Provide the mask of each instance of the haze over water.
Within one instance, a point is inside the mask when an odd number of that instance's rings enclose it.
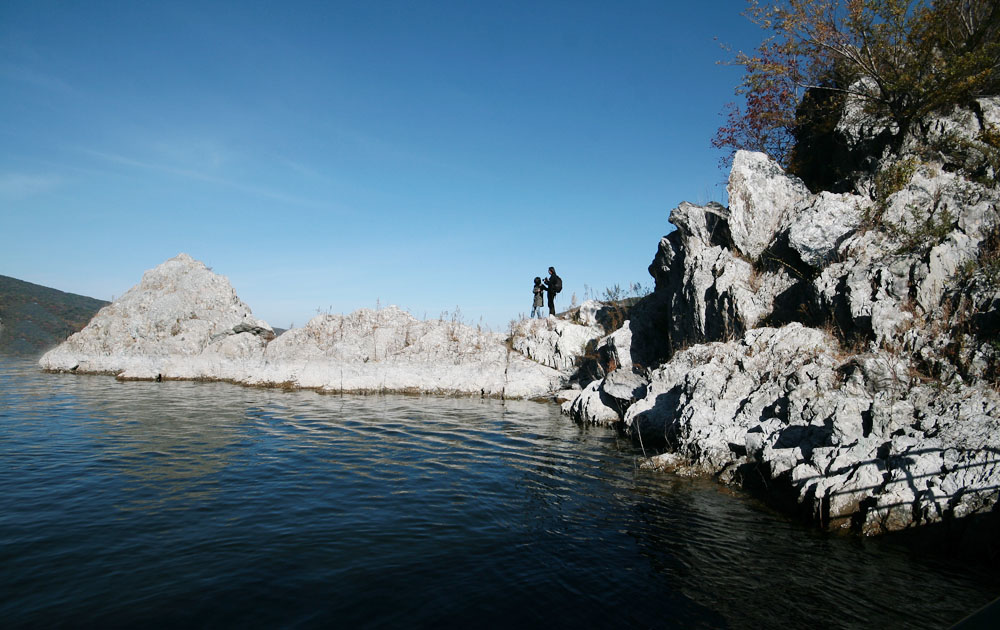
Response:
[[[551,404],[423,397],[348,397],[244,388],[220,383],[119,383],[109,377],[41,374],[32,362],[2,358],[0,370],[0,618],[7,627],[52,625],[317,626],[607,626],[771,628],[946,627],[993,598],[1000,589],[1000,581],[985,571],[931,557],[895,542],[824,534],[775,514],[755,501],[714,483],[637,470],[635,449],[610,430],[575,426]]]

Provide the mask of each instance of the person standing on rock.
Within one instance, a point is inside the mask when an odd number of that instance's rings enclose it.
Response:
[[[533,298],[533,304],[531,312],[531,318],[542,318],[543,299],[542,295],[544,291],[544,286],[540,277],[534,277]]]
[[[547,293],[549,313],[550,316],[555,316],[556,313],[554,303],[555,295],[562,291],[562,280],[556,273],[554,267],[548,267],[549,277],[541,283]]]

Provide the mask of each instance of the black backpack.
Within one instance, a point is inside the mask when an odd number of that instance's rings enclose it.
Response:
[[[549,287],[557,294],[561,292],[562,288],[562,279],[558,276],[554,276],[549,282]]]

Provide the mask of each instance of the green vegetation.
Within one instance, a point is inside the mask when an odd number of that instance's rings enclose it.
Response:
[[[913,207],[912,211],[916,220],[916,226],[909,229],[903,229],[896,226],[890,226],[890,233],[901,243],[896,252],[900,254],[917,253],[924,254],[945,240],[954,228],[956,219],[948,209],[943,207],[935,207],[930,210],[926,210],[921,207]]]
[[[993,126],[989,126],[981,131],[978,139],[985,147],[986,158],[991,168],[994,175],[1000,172],[1000,128]],[[987,182],[980,179],[980,183],[986,184]]]
[[[919,159],[909,156],[900,160],[890,162],[882,167],[876,174],[872,182],[872,197],[875,203],[871,206],[865,208],[863,215],[863,225],[869,229],[877,229],[884,228],[883,217],[889,205],[889,200],[891,196],[900,191],[909,183],[920,165]]]
[[[745,75],[736,93],[744,99],[743,107],[732,103],[727,110],[727,119],[712,142],[715,147],[764,151],[813,187],[831,182],[819,176],[815,155],[827,142],[848,98],[858,105],[857,122],[870,129],[882,130],[881,137],[872,138],[865,150],[877,159],[884,149],[897,150],[910,124],[928,114],[971,103],[977,96],[1000,93],[1000,4],[993,0],[749,0],[746,16],[770,34],[754,53],[737,52],[734,63],[745,67]]]
[[[874,199],[880,210],[884,210],[889,198],[894,194],[902,190],[911,180],[919,164],[918,160],[912,157],[908,157],[891,164],[880,170],[877,174],[874,181]]]
[[[4,276],[0,277],[0,353],[31,356],[39,354],[63,341],[70,335],[82,329],[98,311],[109,302],[64,292]]]

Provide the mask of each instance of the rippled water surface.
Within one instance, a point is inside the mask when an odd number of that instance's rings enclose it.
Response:
[[[0,358],[0,620],[5,627],[62,625],[259,627],[382,626],[629,626],[695,628],[946,627],[1000,593],[999,580],[986,572],[927,558],[898,544],[822,534],[711,483],[636,470],[633,447],[608,430],[579,428],[547,404],[419,397],[336,397],[207,383],[119,383],[108,377],[40,374],[31,362]]]

